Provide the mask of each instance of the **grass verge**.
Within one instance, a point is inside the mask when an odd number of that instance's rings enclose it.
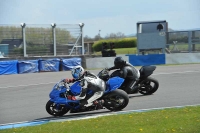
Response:
[[[117,115],[107,116],[96,118],[83,120],[79,120],[60,122],[52,122],[45,124],[37,126],[19,128],[0,130],[0,133],[176,133],[200,133],[200,106],[191,106],[189,107],[179,108],[175,108],[160,110],[155,110],[147,112],[137,113],[123,114]]]
[[[119,49],[114,49],[117,55],[120,54],[136,54],[137,52],[137,48],[117,48]],[[95,52],[95,55],[102,55],[102,53],[100,52]]]

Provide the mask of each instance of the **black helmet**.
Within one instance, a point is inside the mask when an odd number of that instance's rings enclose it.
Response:
[[[122,57],[116,57],[114,61],[114,64],[116,68],[121,68],[126,64],[126,60],[125,62]]]

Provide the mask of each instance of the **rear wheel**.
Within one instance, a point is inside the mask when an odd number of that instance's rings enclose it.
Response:
[[[109,110],[114,111],[118,111],[123,109],[127,106],[129,102],[129,98],[127,93],[125,91],[118,89],[111,92],[111,93],[105,96],[104,101],[104,106]]]
[[[140,86],[138,90],[139,92],[140,93],[144,95],[150,95],[157,91],[157,90],[159,86],[159,82],[155,79],[151,77],[149,77],[147,78],[140,83]]]
[[[46,105],[46,110],[50,115],[57,116],[62,116],[68,112],[70,110],[68,109],[64,106],[59,106],[61,105],[57,106],[58,105],[53,102],[49,100]]]

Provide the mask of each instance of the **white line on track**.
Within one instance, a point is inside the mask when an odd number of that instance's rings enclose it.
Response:
[[[191,73],[199,73],[200,71],[185,71],[181,72],[177,72],[165,73],[156,73],[152,75],[167,75],[174,74],[178,74]]]
[[[48,82],[50,83],[46,83],[32,84],[24,85],[12,86],[0,87],[0,89],[5,88],[11,88],[24,87],[31,86],[44,85],[51,84],[55,84],[55,82]]]
[[[7,88],[15,88],[22,87],[33,86],[42,85],[53,84],[54,83],[55,84],[57,82],[48,82],[50,83],[46,83],[32,84],[24,85],[12,86],[0,87],[0,89]],[[200,71],[182,71],[184,72],[179,72],[165,73],[156,73],[152,75],[164,75],[177,74],[191,73],[199,73]]]
[[[112,115],[121,114],[125,114],[137,112],[145,112],[153,110],[161,110],[173,108],[181,108],[185,107],[200,106],[200,104],[192,104],[194,105],[190,105],[174,106],[164,107],[152,108],[146,109],[130,110],[124,111],[112,112],[101,114],[99,114],[97,113],[91,116],[86,115],[84,114],[81,116],[78,115],[77,117],[69,118],[57,118],[45,119],[30,121],[26,121],[11,123],[0,124],[0,126],[12,125],[26,123],[37,122],[41,121],[42,122],[47,121],[52,122],[56,122],[67,121],[76,120],[87,119],[100,117],[105,116]]]

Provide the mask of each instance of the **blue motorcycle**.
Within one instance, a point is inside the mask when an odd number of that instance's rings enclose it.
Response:
[[[70,86],[70,85],[62,80],[56,84],[53,88],[49,95],[50,99],[46,104],[46,110],[50,115],[55,116],[62,116],[68,112],[73,113],[83,112],[97,110],[99,109],[97,105],[92,105],[88,107],[84,107],[80,106],[80,101],[78,100],[71,100],[67,98],[70,96],[76,96],[80,94],[81,90],[80,81],[77,81]],[[116,76],[116,77],[109,78],[108,72],[104,69],[100,72],[99,71],[98,77],[106,77],[109,79],[106,81],[106,89],[102,97],[101,97],[97,100],[104,100],[103,107],[104,107],[111,111],[118,111],[123,109],[127,106],[129,102],[129,98],[127,93],[125,91],[118,89],[122,84],[124,81],[124,79]],[[87,97],[89,98],[92,94],[93,96],[93,91],[88,88],[86,99]]]

